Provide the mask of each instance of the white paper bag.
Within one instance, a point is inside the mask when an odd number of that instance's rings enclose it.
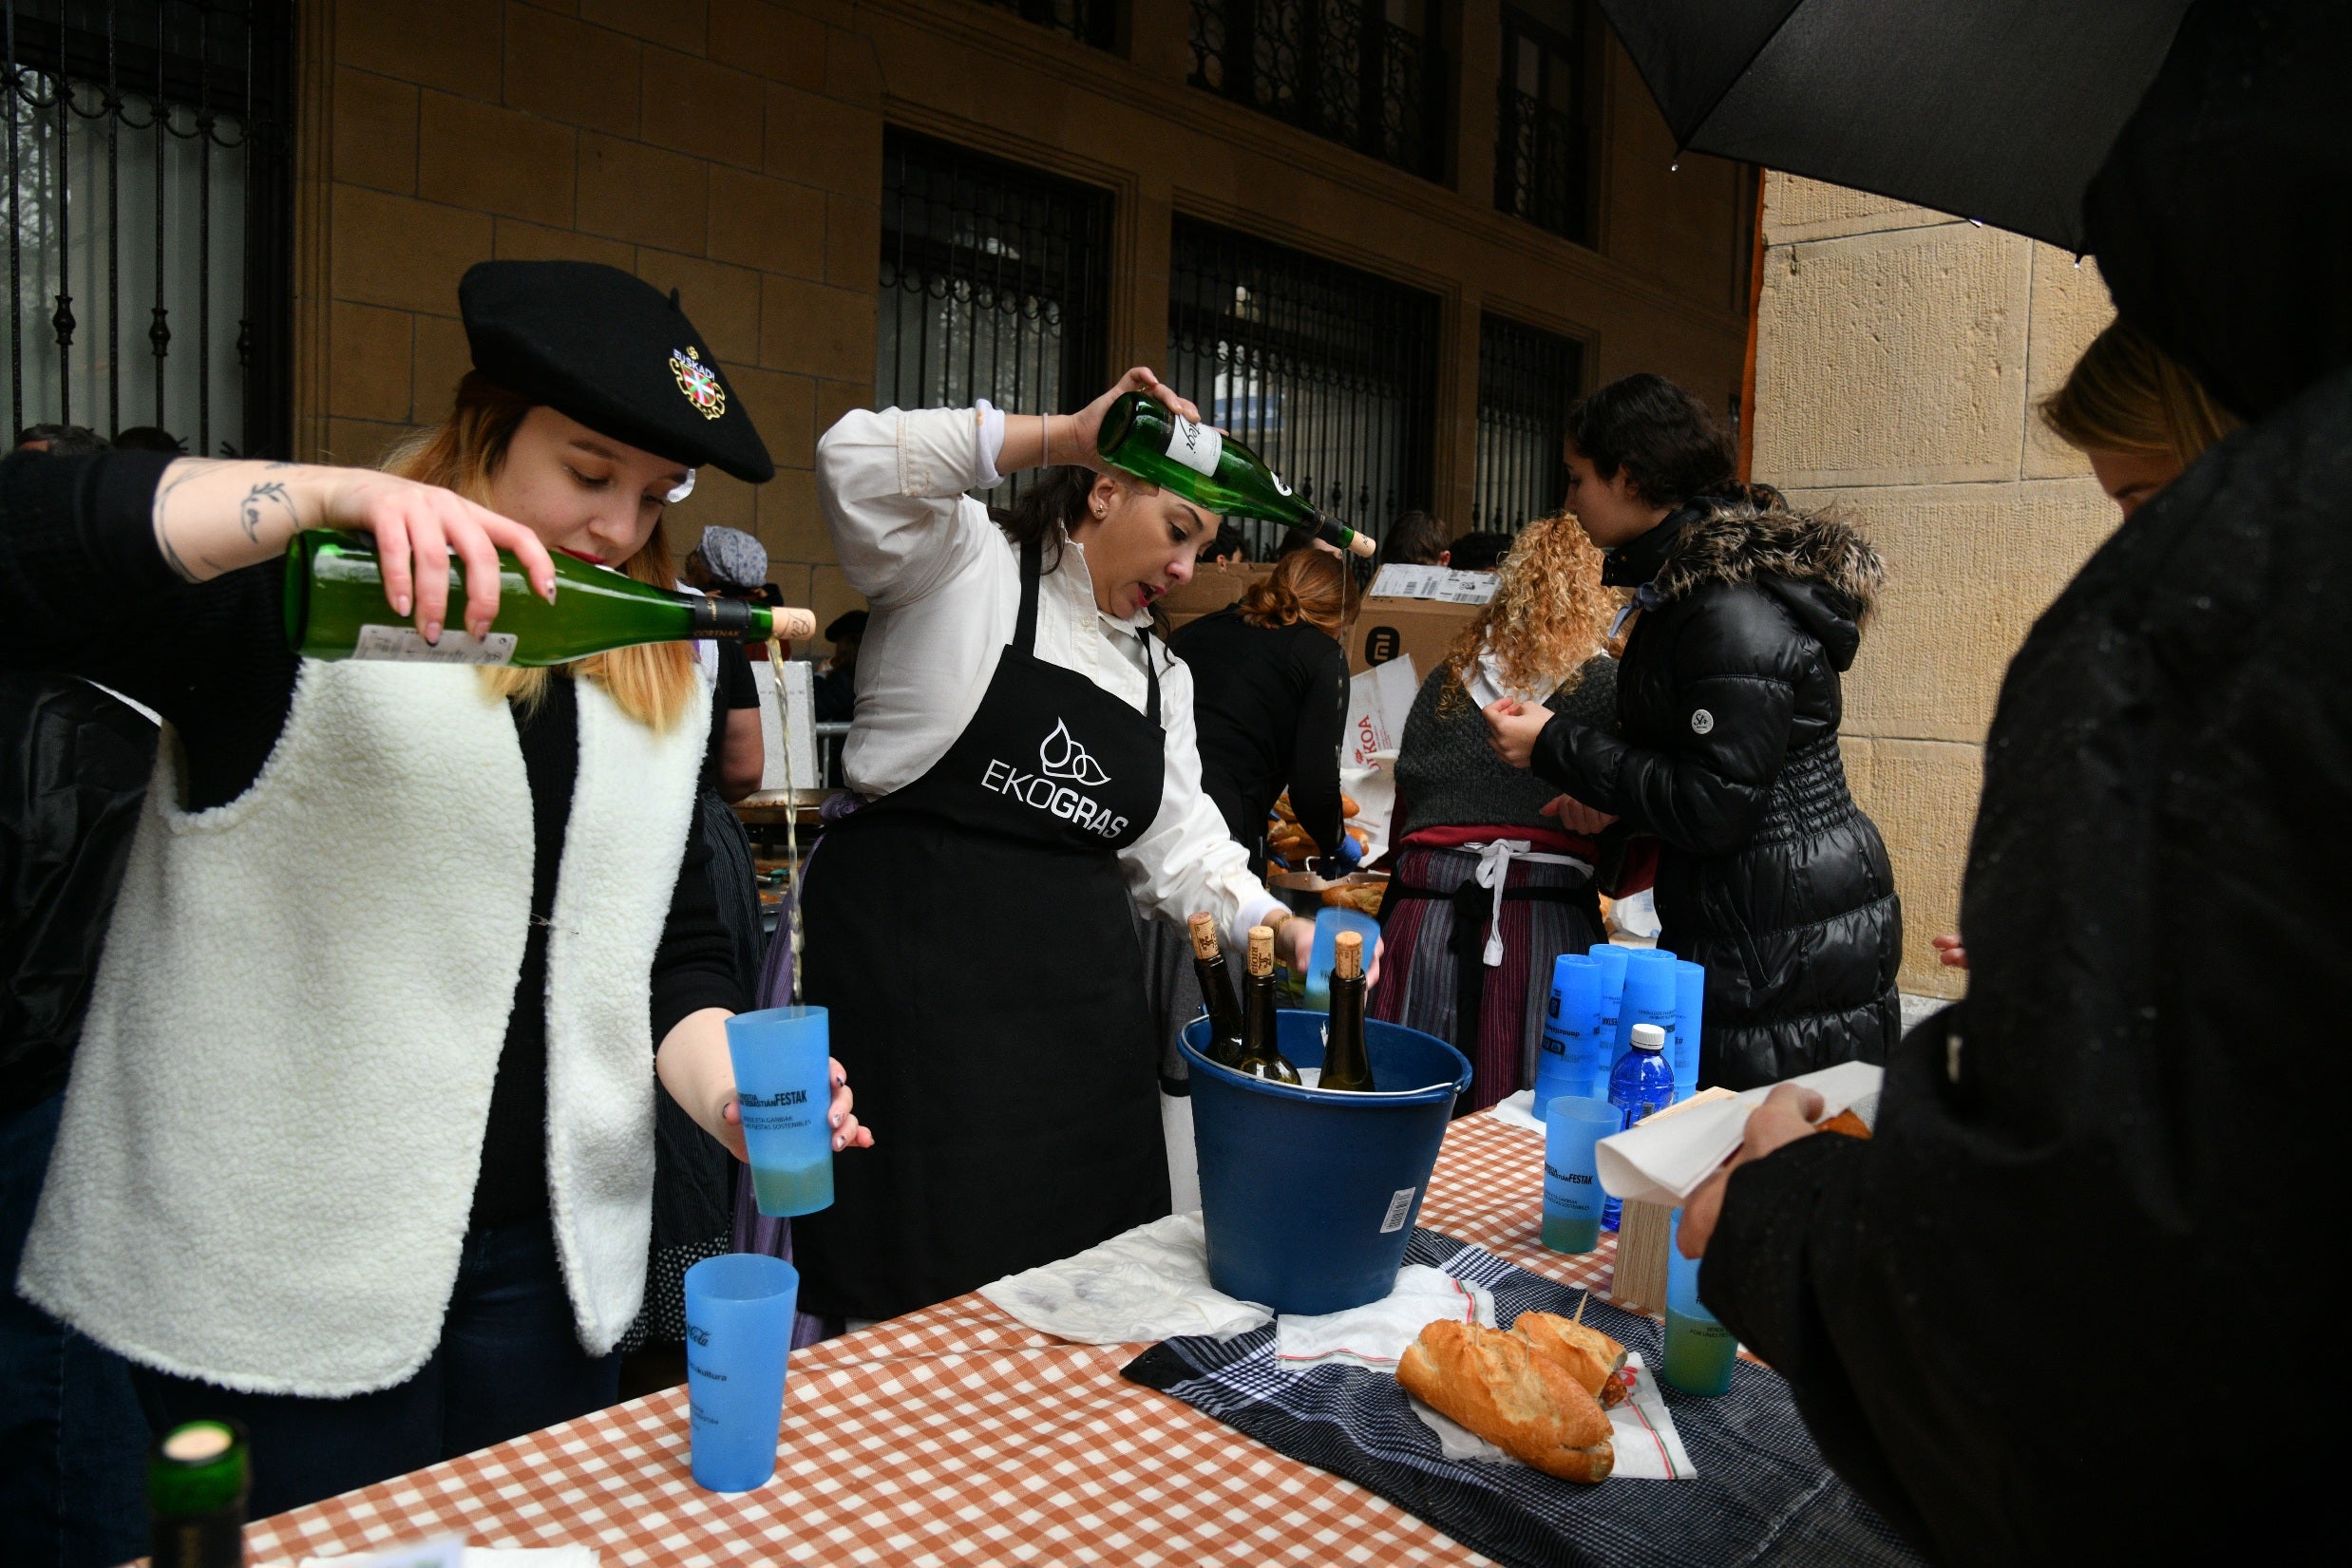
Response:
[[[1343,767],[1371,766],[1375,753],[1394,753],[1400,744],[1410,711],[1420,685],[1410,655],[1399,655],[1351,678],[1348,725],[1343,741],[1341,762]]]

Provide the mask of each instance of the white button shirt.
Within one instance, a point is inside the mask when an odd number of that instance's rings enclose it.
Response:
[[[975,714],[1015,627],[1020,596],[1018,552],[967,489],[996,482],[993,422],[977,410],[852,411],[824,435],[817,448],[818,488],[824,515],[847,581],[869,601],[871,614],[857,661],[855,719],[843,754],[849,786],[872,799],[920,779],[942,757]],[[1197,910],[1215,915],[1235,953],[1244,947],[1247,930],[1285,909],[1247,869],[1247,857],[1201,786],[1189,671],[1158,644],[1165,766],[1159,812],[1142,837],[1118,855],[1128,885],[1142,907],[1181,922]],[[1082,547],[1067,543],[1040,582],[1035,656],[1078,673],[1142,713],[1148,688],[1137,631],[1150,623],[1146,612],[1125,621],[1098,610]]]

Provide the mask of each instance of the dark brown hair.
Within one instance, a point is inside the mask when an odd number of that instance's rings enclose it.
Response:
[[[1732,484],[1736,470],[1733,444],[1709,408],[1686,389],[1654,373],[1636,373],[1605,385],[1574,404],[1567,413],[1567,439],[1604,482],[1625,472],[1634,491],[1649,505],[1672,508]]]

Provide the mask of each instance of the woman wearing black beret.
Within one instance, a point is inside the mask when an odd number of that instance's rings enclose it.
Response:
[[[597,1408],[617,1397],[616,1345],[641,1303],[654,1165],[654,1074],[711,1135],[741,1153],[723,1020],[741,1005],[692,811],[709,702],[685,644],[635,647],[543,671],[297,658],[280,624],[278,558],[297,529],[330,523],[374,533],[392,610],[447,655],[473,647],[497,609],[493,550],[511,550],[546,594],[558,548],[667,587],[675,575],[663,518],[706,462],[757,483],[773,466],[710,351],[674,302],[615,269],[573,263],[484,263],[460,288],[474,361],[445,424],[394,457],[395,474],[137,457],[10,462],[0,546],[0,662],[83,674],[146,701],[169,727],[129,860],[20,1282],[31,1301],[135,1363],[151,1417],[234,1416],[254,1434],[254,1513],[271,1514]],[[842,1087],[835,1144],[867,1143]],[[448,606],[446,557],[465,559],[468,600]],[[97,583],[110,610],[103,630],[85,618]]]

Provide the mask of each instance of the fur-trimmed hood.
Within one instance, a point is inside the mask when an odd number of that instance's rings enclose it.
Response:
[[[1688,509],[1697,515],[1679,528],[1654,583],[1661,599],[1677,599],[1706,582],[1751,583],[1763,576],[1821,584],[1846,598],[1856,622],[1868,618],[1885,577],[1884,560],[1858,529],[1830,514],[1792,510],[1775,500],[1763,507],[1751,501],[1710,499]]]
[[[1684,510],[1649,590],[1660,602],[1672,602],[1710,583],[1753,585],[1772,595],[1828,652],[1838,671],[1849,668],[1886,576],[1883,558],[1856,527],[1832,515],[1791,509],[1778,497],[1758,487],[1753,498],[1710,498]]]

